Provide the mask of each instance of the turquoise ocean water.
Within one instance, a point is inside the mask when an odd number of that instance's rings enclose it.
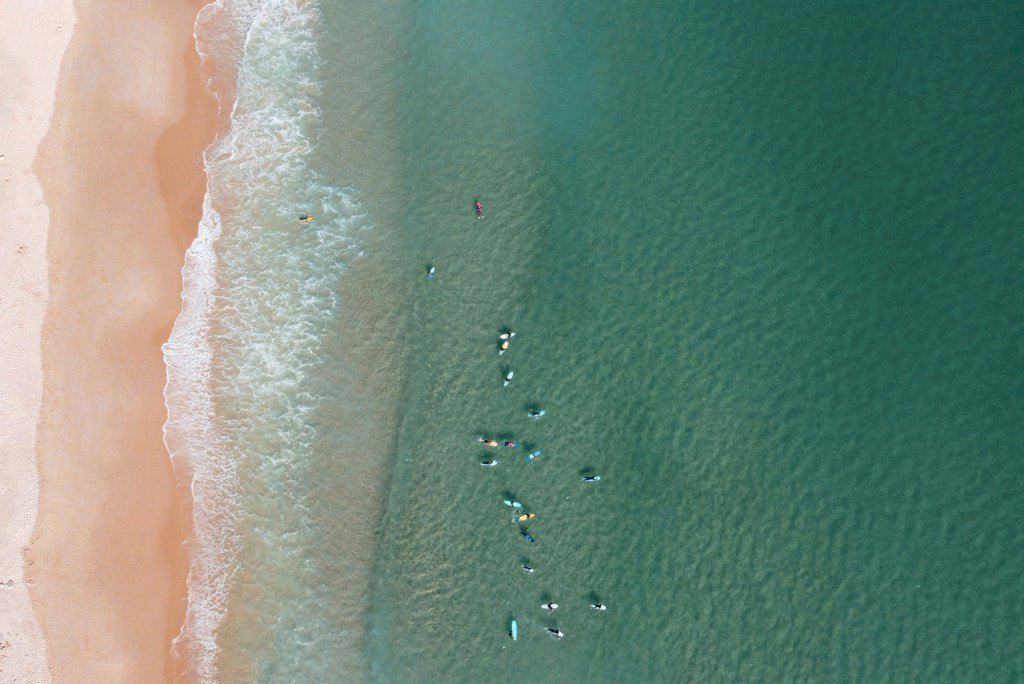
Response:
[[[213,87],[232,108],[231,125],[206,155],[210,189],[199,239],[189,252],[184,309],[168,345],[168,446],[195,500],[190,609],[177,652],[203,681],[543,682],[812,681],[1019,682],[1024,676],[1024,231],[1024,87],[1024,9],[1013,3],[394,2],[218,0],[199,17],[196,44],[221,75]],[[536,544],[525,542],[503,498],[524,502]],[[522,441],[518,449],[487,449],[479,435]],[[500,357],[496,335],[507,326],[518,334]],[[544,451],[527,467],[524,447]]]

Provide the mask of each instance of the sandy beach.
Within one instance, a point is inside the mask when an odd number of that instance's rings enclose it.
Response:
[[[0,370],[4,416],[0,487],[0,681],[153,682],[181,678],[171,657],[171,642],[182,625],[186,597],[188,509],[175,482],[163,441],[165,371],[160,350],[179,310],[183,255],[196,230],[204,185],[201,152],[214,135],[215,111],[203,84],[191,34],[199,1],[51,1],[5,3],[1,25],[4,65],[1,84],[16,106],[3,110],[3,229],[0,262],[7,283],[0,339],[6,351]]]
[[[0,25],[0,91],[5,92],[5,106],[0,109],[0,266],[0,279],[4,284],[0,316],[0,412],[5,417],[0,423],[0,682],[49,682],[45,646],[32,610],[23,567],[22,550],[29,540],[36,520],[39,492],[35,455],[36,425],[42,398],[43,375],[39,339],[47,298],[46,242],[49,217],[40,185],[31,169],[38,145],[49,126],[59,68],[75,19],[71,0],[16,0],[4,5]]]

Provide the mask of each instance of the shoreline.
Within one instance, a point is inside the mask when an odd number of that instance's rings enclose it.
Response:
[[[7,132],[0,146],[0,273],[9,287],[5,288],[0,315],[0,346],[6,351],[0,362],[0,399],[4,420],[0,425],[0,632],[0,680],[33,684],[51,681],[46,644],[32,608],[22,551],[30,540],[39,510],[39,483],[35,456],[36,426],[42,401],[43,369],[39,342],[48,298],[46,247],[50,215],[43,201],[43,191],[32,167],[40,143],[49,128],[55,105],[59,69],[76,19],[72,0],[16,0],[5,7],[0,33],[5,68],[0,71],[0,90],[10,95],[11,108],[0,111],[0,130]]]
[[[181,270],[185,251],[196,232],[205,185],[202,152],[216,131],[216,107],[206,93],[192,36],[196,14],[205,3],[194,0],[101,3],[78,0],[78,21],[60,69],[53,119],[34,163],[52,216],[47,253],[50,293],[42,335],[44,387],[37,442],[41,506],[25,564],[31,566],[31,599],[46,642],[50,672],[59,681],[171,681],[183,678],[182,665],[173,660],[171,645],[185,619],[188,514],[187,487],[179,486],[163,441],[165,368],[161,351],[180,308]]]

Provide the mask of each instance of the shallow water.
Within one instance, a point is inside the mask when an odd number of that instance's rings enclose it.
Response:
[[[210,378],[222,467],[201,473],[232,501],[219,520],[229,573],[207,573],[227,594],[212,600],[194,583],[193,607],[222,611],[207,635],[219,645],[219,679],[382,681],[1012,681],[1024,676],[1020,443],[1024,437],[1022,170],[1021,16],[1013,5],[952,3],[898,7],[679,3],[397,3],[375,6],[339,1],[302,18],[305,33],[248,33],[252,67],[268,63],[281,100],[265,139],[300,153],[281,176],[267,177],[267,152],[249,181],[239,155],[224,157],[224,223],[211,248],[217,256]],[[544,455],[526,467],[523,448],[490,450],[474,441],[479,434],[518,438]],[[501,500],[510,495],[537,514],[527,545]],[[500,358],[496,334],[506,325],[518,332]],[[263,12],[312,11],[315,5],[281,2]],[[311,205],[319,218],[312,227],[293,219]],[[292,54],[304,44],[314,51],[315,67]],[[295,147],[287,121],[312,144]],[[511,617],[519,620],[519,642],[506,636]],[[534,404],[548,412],[540,422],[525,417]],[[484,452],[501,462],[491,470],[478,466]]]

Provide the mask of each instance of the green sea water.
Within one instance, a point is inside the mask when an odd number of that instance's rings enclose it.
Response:
[[[1019,681],[1024,675],[1024,526],[1020,499],[1024,477],[1024,232],[1024,144],[1024,16],[1019,5],[991,3],[430,3],[392,9],[388,49],[396,49],[391,149],[397,161],[389,198],[409,314],[401,333],[406,378],[370,606],[370,672],[376,681]],[[521,450],[496,450],[496,469],[481,468],[477,434],[514,436],[545,451],[537,463],[525,467]],[[537,514],[534,547],[521,539],[501,499],[512,494]],[[504,325],[518,331],[508,353],[498,358],[495,336]],[[340,8],[327,14],[343,36],[356,31]],[[548,411],[537,424],[524,416],[534,402]],[[586,467],[603,476],[596,486],[579,482]],[[520,621],[519,642],[506,636],[511,617]],[[487,217],[474,219],[469,202],[481,199]],[[516,372],[509,389],[499,381],[506,366]],[[421,278],[427,262],[439,269],[434,281]],[[561,605],[551,616],[539,606],[550,599]],[[595,598],[609,606],[603,614],[587,608]],[[564,640],[548,638],[547,625],[563,630]]]
[[[261,506],[302,520],[286,563],[265,531],[240,552],[246,572],[218,634],[222,675],[266,681],[487,682],[1008,682],[1024,680],[1024,252],[1024,5],[1006,2],[474,2],[341,2],[323,2],[316,39],[322,64],[316,95],[323,133],[310,165],[359,200],[359,257],[347,261],[330,323],[322,324],[308,420],[317,434],[284,491],[260,485]],[[544,455],[528,467],[519,449],[487,449],[477,436],[515,437]],[[502,501],[509,496],[536,514],[527,544]],[[499,357],[497,335],[506,326],[518,333]],[[533,405],[546,409],[540,422],[525,416]]]

